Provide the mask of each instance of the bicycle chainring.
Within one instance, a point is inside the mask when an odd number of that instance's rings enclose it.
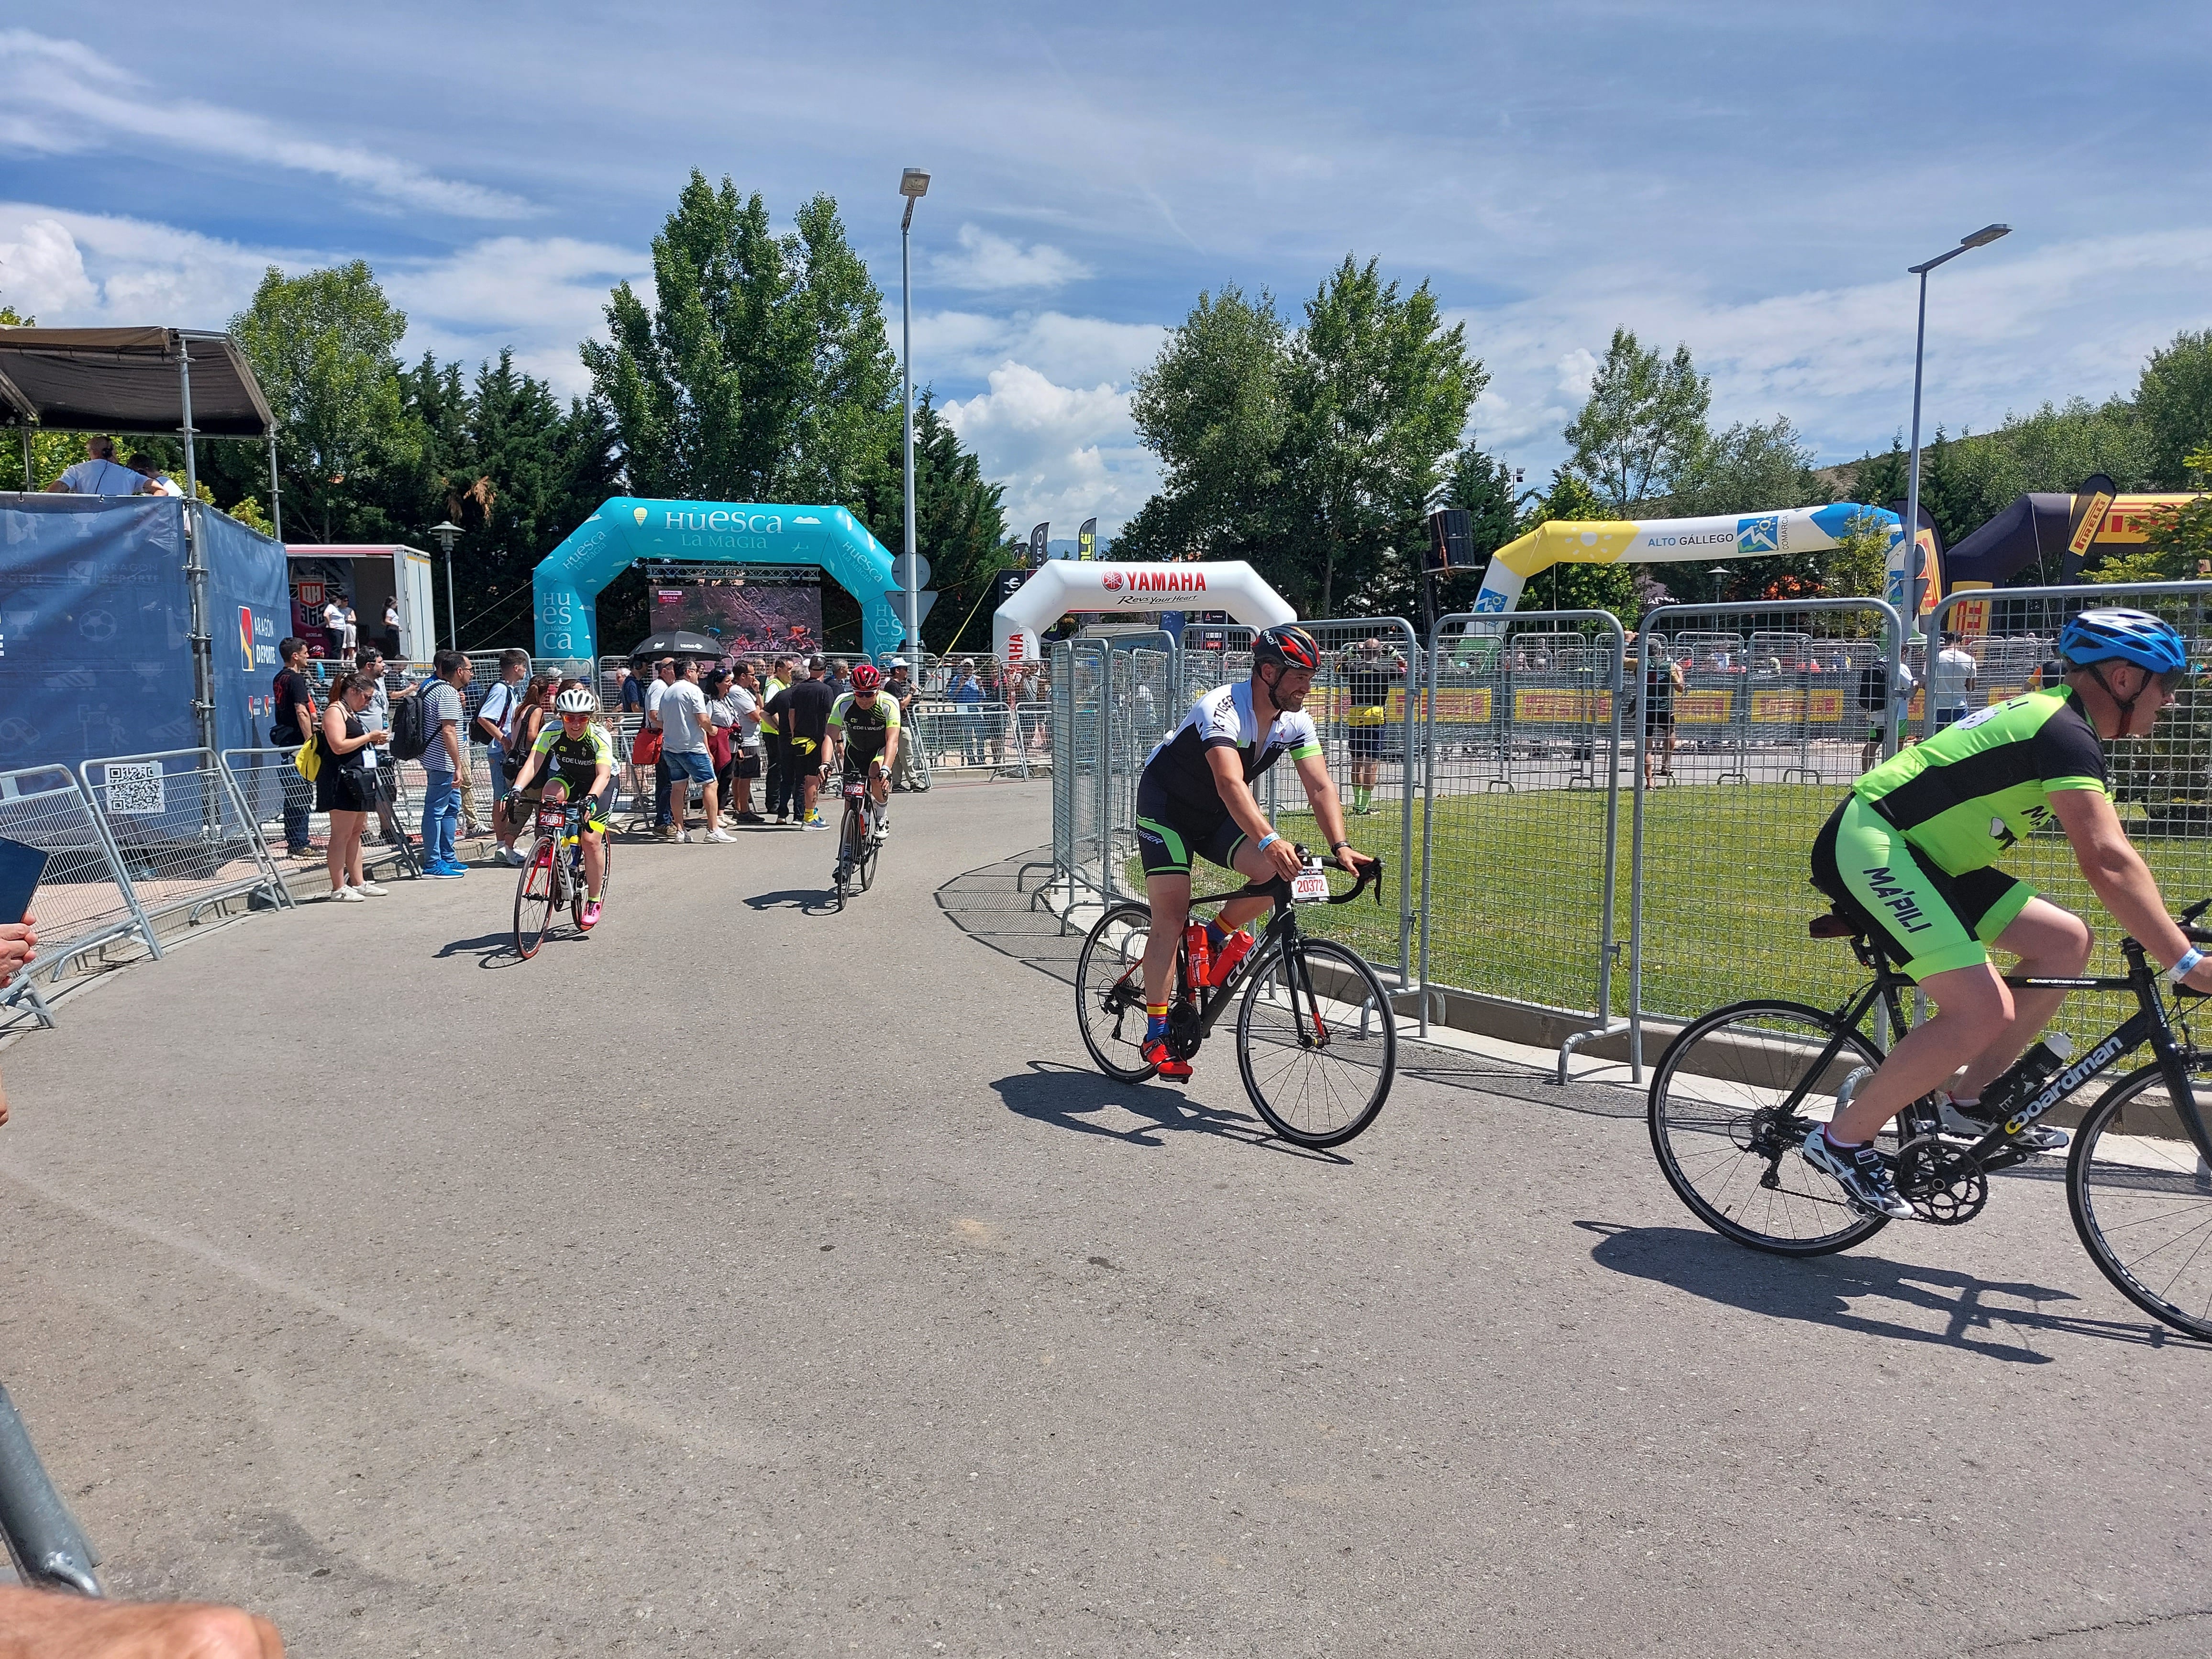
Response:
[[[1202,1040],[1199,1012],[1189,1001],[1178,1001],[1170,1008],[1166,1041],[1170,1056],[1181,1060],[1188,1060],[1199,1051]]]
[[[1974,1219],[1986,1205],[1990,1191],[1984,1169],[1969,1151],[1929,1134],[1906,1140],[1897,1154],[1894,1179],[1899,1193],[1916,1206],[1922,1218],[1938,1225],[1960,1225]]]

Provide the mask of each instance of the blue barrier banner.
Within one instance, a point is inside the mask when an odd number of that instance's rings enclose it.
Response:
[[[88,757],[198,746],[203,738],[195,717],[183,502],[174,498],[112,498],[42,495],[0,495],[0,769],[39,764],[76,766]],[[260,667],[258,623],[280,626],[286,602],[281,548],[209,509],[200,515],[208,527],[219,744],[239,746],[265,741],[266,719],[255,734],[254,697],[265,706],[276,667]],[[255,629],[255,671],[246,673],[243,641],[246,629]]]
[[[267,744],[273,716],[273,678],[282,666],[276,647],[289,629],[291,609],[283,545],[217,512],[203,511],[199,516],[210,581],[210,613],[214,647],[217,749],[246,748]]]

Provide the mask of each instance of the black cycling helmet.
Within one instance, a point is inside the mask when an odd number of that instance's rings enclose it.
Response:
[[[1255,636],[1253,646],[1254,667],[1264,662],[1273,662],[1291,669],[1318,670],[1322,664],[1322,653],[1317,642],[1308,631],[1295,624],[1282,624],[1267,629]]]

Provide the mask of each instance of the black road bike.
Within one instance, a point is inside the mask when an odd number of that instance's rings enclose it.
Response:
[[[866,777],[846,776],[842,783],[844,807],[841,825],[838,852],[833,874],[836,909],[843,909],[849,890],[855,888],[865,892],[871,888],[882,844],[882,836],[872,827]]]
[[[1989,1201],[1989,1176],[2044,1157],[2015,1137],[2145,1042],[2151,1062],[2122,1076],[2081,1114],[2064,1168],[2069,1209],[2083,1247],[2112,1285],[2144,1312],[2191,1336],[2212,1341],[2212,1141],[2199,1108],[2200,1091],[2212,1096],[2212,1053],[2195,1047],[2186,1021],[2193,994],[2168,998],[2141,944],[2124,939],[2125,975],[2062,979],[2007,975],[2011,987],[2128,993],[2136,1011],[2076,1057],[2057,1061],[2039,1043],[1984,1091],[1981,1109],[1993,1125],[1976,1139],[1945,1132],[1932,1097],[1913,1103],[1877,1143],[1899,1189],[1923,1222],[1952,1226],[1973,1219]],[[1812,921],[1814,938],[1847,939],[1873,979],[1832,1012],[1786,1000],[1749,1000],[1719,1009],[1686,1026],[1658,1062],[1649,1094],[1649,1132],[1662,1171],[1680,1198],[1714,1231],[1754,1249],[1796,1257],[1846,1249],[1878,1232],[1889,1218],[1857,1209],[1832,1179],[1804,1162],[1798,1149],[1809,1131],[1830,1118],[1881,1057],[1863,1026],[1879,1004],[1893,1042],[1908,1030],[1901,997],[1913,983],[1893,967],[1859,921],[1838,912]],[[2180,921],[2192,941],[2212,944],[2212,931],[2193,925],[2212,900],[2191,907]]]
[[[1385,1102],[1395,1075],[1396,1029],[1388,994],[1364,958],[1346,945],[1304,934],[1296,911],[1304,902],[1349,903],[1372,884],[1381,902],[1382,860],[1368,865],[1348,892],[1331,894],[1322,863],[1297,848],[1304,867],[1297,878],[1283,878],[1192,900],[1193,909],[1246,897],[1269,897],[1275,906],[1265,933],[1225,982],[1214,988],[1193,981],[1187,939],[1177,941],[1167,1048],[1176,1060],[1193,1057],[1233,1001],[1237,1003],[1236,1045],[1242,1081],[1255,1107],[1276,1135],[1303,1146],[1324,1149],[1350,1141],[1371,1124]],[[1155,1074],[1140,1053],[1147,1022],[1141,963],[1152,927],[1149,905],[1129,900],[1110,906],[1090,931],[1079,957],[1075,983],[1079,1022],[1086,1047],[1101,1070],[1120,1080],[1139,1083]]]

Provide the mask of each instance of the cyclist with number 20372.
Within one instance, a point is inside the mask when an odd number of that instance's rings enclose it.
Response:
[[[1191,903],[1190,868],[1194,854],[1260,884],[1295,878],[1304,866],[1298,849],[1270,824],[1252,792],[1251,782],[1287,752],[1340,867],[1356,875],[1374,860],[1352,849],[1316,728],[1304,708],[1322,656],[1312,634],[1286,623],[1266,629],[1255,638],[1251,678],[1206,694],[1149,757],[1135,799],[1137,836],[1152,921],[1142,962],[1147,1022],[1142,1054],[1164,1080],[1188,1081],[1192,1067],[1170,1052],[1167,1039],[1176,958]],[[1271,898],[1262,896],[1228,902],[1207,927],[1207,986],[1224,984],[1255,942],[1245,923],[1269,907]]]

